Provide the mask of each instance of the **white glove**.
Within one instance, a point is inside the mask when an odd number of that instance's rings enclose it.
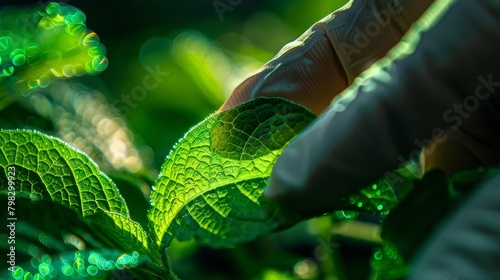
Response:
[[[411,25],[433,1],[429,0],[414,1],[410,0],[352,0],[342,8],[334,12],[315,24],[300,37],[283,48],[276,57],[263,66],[258,73],[250,77],[237,87],[220,110],[226,110],[246,101],[262,96],[272,97],[277,96],[289,99],[305,106],[318,115],[328,107],[334,97],[348,86],[360,73],[386,54],[388,50],[396,44]]]
[[[487,139],[486,148],[492,151],[492,163],[500,164],[500,113],[500,96],[496,90],[500,87],[500,1],[490,0],[461,0],[451,1],[440,0],[435,2],[410,32],[415,34],[405,38],[383,59],[368,70],[344,92],[343,101],[332,107],[319,119],[312,124],[287,147],[275,165],[269,185],[264,194],[270,198],[278,201],[293,211],[312,216],[331,211],[334,204],[340,199],[381,178],[385,172],[397,168],[401,162],[400,158],[408,158],[409,154],[420,149],[414,142],[419,139],[434,138],[444,130],[458,124],[449,118],[460,116],[455,110],[456,106],[463,106],[463,110],[470,109],[470,117],[461,116],[463,128],[478,126],[484,128],[482,136]],[[491,118],[487,127],[474,121],[481,114]]]

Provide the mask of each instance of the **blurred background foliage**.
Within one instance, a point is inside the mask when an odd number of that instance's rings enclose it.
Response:
[[[96,32],[106,49],[97,49],[108,59],[98,56],[95,66],[97,75],[81,75],[77,70],[61,76],[72,79],[53,79],[47,84],[19,89],[13,86],[14,80],[5,75],[0,76],[0,128],[9,129],[25,128],[38,130],[58,137],[85,152],[117,183],[129,206],[133,219],[146,226],[146,214],[150,189],[166,156],[176,141],[191,127],[218,109],[236,86],[274,56],[282,46],[299,36],[311,25],[344,4],[347,0],[288,1],[234,0],[188,1],[125,0],[119,1],[74,0],[58,2],[74,6],[86,15],[86,28]],[[200,247],[192,242],[174,243],[170,250],[174,269],[182,279],[367,279],[371,272],[373,279],[378,279],[370,270],[370,262],[381,260],[379,217],[364,216],[346,226],[339,222],[356,218],[356,214],[338,211],[337,216],[317,218],[267,238],[226,250],[215,250]],[[45,7],[49,1],[0,0],[1,29],[11,26],[25,27],[26,21],[12,22],[7,8]],[[383,260],[398,261],[395,257]]]

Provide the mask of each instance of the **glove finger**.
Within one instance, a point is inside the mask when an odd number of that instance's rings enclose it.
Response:
[[[263,67],[258,73],[248,78],[236,88],[228,99],[218,111],[227,110],[246,101],[261,97],[283,97],[309,108],[314,114],[320,114],[330,103],[336,95],[347,87],[347,80],[342,66],[324,29],[318,23],[309,30],[298,40],[285,46],[277,56]]]
[[[398,2],[397,5],[386,0],[371,1],[355,0],[316,23],[300,37],[295,41],[288,44],[268,63],[257,73],[246,80],[234,90],[232,94],[219,110],[226,110],[248,100],[263,96],[268,97],[281,97],[291,100],[308,108],[317,115],[323,112],[330,104],[332,99],[347,87],[359,74],[385,55],[401,38],[408,28],[418,17],[432,1],[430,0],[421,1],[417,4],[412,4],[410,0]]]

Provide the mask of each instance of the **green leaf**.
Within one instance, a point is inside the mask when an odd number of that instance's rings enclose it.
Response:
[[[346,197],[341,199],[335,206],[335,209],[344,210],[364,212],[380,215],[387,215],[391,211],[398,206],[399,201],[409,193],[413,187],[413,182],[416,178],[417,170],[414,162],[410,161],[400,168],[384,174],[383,178],[371,185],[362,188],[359,192],[353,193]],[[342,217],[343,213],[339,213],[338,217]]]
[[[173,237],[183,241],[193,237],[199,242],[214,247],[230,246],[240,242],[248,241],[271,232],[279,226],[289,222],[292,218],[288,217],[274,204],[261,198],[263,190],[277,158],[292,139],[314,119],[315,115],[302,106],[280,98],[259,98],[229,110],[211,116],[190,130],[178,143],[166,159],[152,194],[153,207],[148,214],[159,245],[162,241],[164,246],[168,246]]]
[[[343,198],[335,205],[335,209],[340,210],[367,212],[374,214],[384,215],[387,214],[398,205],[398,200],[390,184],[385,179],[381,179],[374,184],[363,188],[358,192],[352,194],[347,197]]]
[[[28,275],[35,276],[43,272],[40,267],[46,267],[50,273],[43,279],[108,279],[114,275],[133,275],[139,279],[174,279],[164,266],[160,265],[158,259],[155,255],[158,251],[151,253],[144,250],[148,246],[145,238],[146,234],[139,225],[116,213],[101,213],[85,217],[66,207],[48,200],[40,200],[29,198],[23,193],[18,193],[15,200],[15,234],[14,239],[9,239],[11,229],[4,227],[0,228],[0,253],[4,255],[9,254],[11,250],[10,246],[15,245],[15,264],[18,268],[16,273],[25,275],[26,279],[30,279]],[[7,205],[11,200],[7,194],[0,194],[0,203]],[[10,272],[6,270],[0,273],[0,279],[7,279]],[[4,220],[12,217],[5,211],[0,217]]]
[[[31,245],[38,247],[37,252],[44,250],[50,256],[78,249],[87,248],[109,249],[114,252],[135,252],[148,259],[144,273],[148,274],[167,271],[162,264],[162,259],[156,243],[148,241],[148,236],[139,224],[129,219],[127,206],[113,182],[98,170],[97,166],[84,154],[70,147],[60,140],[32,131],[0,131],[0,199],[13,207],[3,215],[19,218],[17,236],[24,246],[25,255],[29,253]],[[42,240],[41,236],[52,241],[40,243],[32,240]],[[152,275],[151,279],[161,279]],[[70,240],[77,241],[74,245]],[[0,237],[7,237],[6,233]]]
[[[410,259],[419,247],[437,225],[477,187],[478,183],[492,175],[499,169],[497,168],[476,168],[478,169],[463,170],[447,176],[442,170],[433,170],[426,173],[422,179],[409,178],[413,186],[411,192],[401,201],[400,205],[389,214],[385,219],[381,234],[384,240],[392,242],[405,258]]]
[[[30,118],[43,119],[52,124],[53,128],[49,127],[41,129],[85,153],[89,157],[94,160],[101,170],[111,178],[119,188],[122,195],[127,203],[132,216],[136,221],[141,219],[147,221],[147,210],[150,206],[149,202],[150,188],[159,172],[151,166],[152,157],[142,157],[132,134],[125,121],[125,117],[107,101],[102,92],[96,89],[99,85],[90,87],[74,81],[57,81],[45,89],[34,91],[23,100],[23,107],[33,112]],[[135,210],[138,192],[142,192],[141,216],[139,219]],[[15,126],[25,125],[26,115],[30,112],[24,112],[18,121],[11,125]],[[133,203],[129,203],[127,195],[133,191]],[[7,112],[14,110],[20,111],[17,106],[13,106]]]
[[[105,70],[108,64],[108,60],[105,56],[105,48],[95,33],[88,30],[86,26],[86,16],[81,10],[69,5],[52,2],[44,6],[40,5],[21,7],[9,7],[3,8],[0,14],[0,85],[4,85],[8,91],[24,93],[36,88],[45,88],[55,79],[86,75],[99,73]]]
[[[142,229],[141,225],[130,219],[119,214],[108,212],[103,212],[90,216],[89,219],[95,231],[99,231],[103,233],[102,238],[106,238],[108,242],[114,244],[113,248],[120,248],[127,252],[136,251],[143,255],[149,255],[153,261],[157,263],[161,262],[158,248],[155,243],[149,244],[146,232]]]
[[[19,130],[14,131],[4,130],[0,132],[0,179],[2,179],[2,186],[0,192],[7,193],[7,178],[12,175],[15,180],[15,193],[23,192],[33,196],[39,196],[43,199],[50,200],[73,210],[85,217],[86,216],[106,211],[115,212],[128,218],[128,208],[113,182],[99,170],[97,166],[84,154],[70,147],[60,140],[33,131]],[[14,175],[8,172],[15,169]]]
[[[384,241],[393,243],[405,259],[411,259],[416,251],[435,226],[440,223],[451,210],[453,206],[449,190],[450,186],[446,174],[439,170],[432,170],[426,174],[422,179],[413,181],[414,187],[412,191],[401,201],[400,205],[385,218],[381,234]]]

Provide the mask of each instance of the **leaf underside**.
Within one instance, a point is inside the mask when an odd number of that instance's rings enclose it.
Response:
[[[149,219],[158,238],[157,242],[167,246],[175,236],[178,240],[186,240],[193,237],[200,243],[214,247],[224,247],[251,240],[271,232],[288,219],[274,203],[261,199],[262,193],[277,158],[290,141],[314,119],[315,115],[305,108],[282,98],[259,98],[234,108],[211,116],[190,130],[176,145],[164,164],[152,195],[153,208],[149,211]]]
[[[277,158],[294,137],[312,122],[317,117],[307,109],[283,98],[258,98],[226,111],[214,114],[190,130],[175,146],[165,161],[151,197],[153,206],[148,215],[152,229],[157,238],[157,244],[167,247],[174,237],[181,241],[194,238],[201,244],[217,248],[230,246],[252,240],[299,221],[301,218],[290,213],[286,213],[274,203],[263,198],[262,194]],[[397,205],[398,201],[389,183],[385,179],[338,200],[334,210],[346,210],[363,211],[378,214],[386,214]]]

